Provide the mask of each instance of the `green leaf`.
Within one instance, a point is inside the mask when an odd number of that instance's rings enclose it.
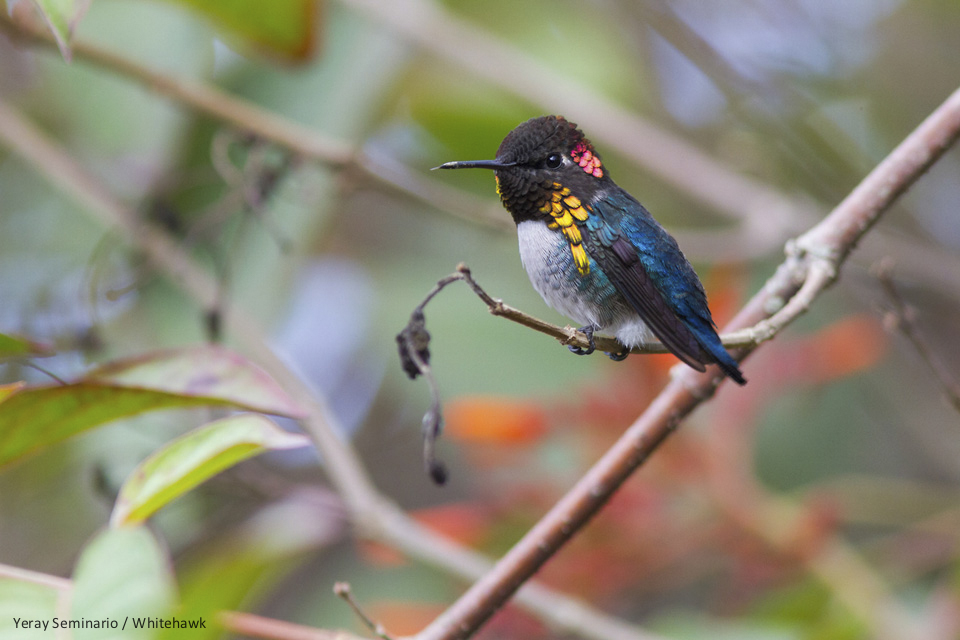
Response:
[[[49,630],[32,628],[35,621],[50,621],[56,614],[60,592],[52,587],[18,579],[3,577],[0,581],[0,637],[21,640],[41,640],[52,637]],[[30,628],[24,628],[25,621],[30,623]]]
[[[0,360],[17,357],[32,356],[48,356],[52,354],[52,350],[48,346],[15,336],[0,333]]]
[[[117,638],[150,638],[156,636],[157,630],[135,629],[133,618],[167,617],[172,611],[176,601],[176,592],[168,558],[152,534],[143,527],[118,529],[109,529],[96,536],[83,551],[75,568],[70,620],[80,620],[117,622],[116,628],[92,628],[71,630],[75,640]]]
[[[122,486],[111,519],[113,527],[141,523],[159,509],[218,473],[242,461],[266,451],[294,448],[308,445],[309,441],[305,436],[284,431],[262,415],[244,414],[216,421],[190,432],[166,445],[141,463]]]
[[[265,53],[295,61],[303,61],[310,58],[316,46],[316,33],[319,29],[321,0],[273,0],[267,3],[260,0],[175,0],[203,15],[218,29]]]
[[[78,2],[74,0],[32,0],[50,29],[65,60],[69,62],[72,56],[69,42],[76,23],[85,11],[89,3],[89,0],[82,0]]]
[[[63,440],[83,431],[123,417],[128,417],[152,410],[204,406],[224,406],[275,414],[298,416],[304,413],[267,374],[238,355],[220,347],[201,347],[188,350],[168,352],[113,363],[96,370],[81,382],[53,387],[34,387],[8,393],[5,401],[0,389],[0,465]]]

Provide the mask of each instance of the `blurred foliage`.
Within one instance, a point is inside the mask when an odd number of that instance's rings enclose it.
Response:
[[[676,362],[672,357],[575,358],[552,340],[492,317],[465,286],[446,289],[427,310],[433,364],[446,404],[447,429],[439,447],[453,474],[449,487],[435,488],[421,471],[419,423],[429,398],[425,385],[408,383],[396,361],[394,336],[426,292],[462,260],[491,294],[536,315],[564,324],[534,293],[517,258],[516,239],[380,184],[353,168],[330,167],[233,128],[74,55],[72,62],[0,32],[0,97],[50,134],[132,210],[165,230],[218,280],[222,299],[270,327],[275,351],[327,399],[378,485],[422,523],[494,556],[508,549],[648,405]],[[252,401],[276,382],[234,378],[244,361],[219,368],[204,341],[233,342],[214,309],[202,309],[10,149],[0,149],[0,447],[20,437],[43,449],[0,468],[0,563],[68,577],[98,616],[128,605],[112,597],[139,583],[144,607],[162,610],[178,597],[184,618],[235,608],[327,628],[358,628],[349,610],[329,590],[334,580],[349,580],[362,603],[394,634],[413,633],[434,618],[462,589],[460,581],[371,542],[355,542],[312,450],[280,451],[240,463],[242,444],[229,438],[209,457],[184,461],[173,442],[224,416],[223,403],[288,414],[296,410]],[[861,256],[889,252],[901,266],[893,272],[936,354],[960,376],[960,270],[955,268],[960,239],[960,158],[954,150],[915,187],[866,241],[836,288],[793,327],[746,362],[747,388],[722,388],[540,575],[547,584],[672,638],[870,638],[870,627],[842,604],[844,584],[827,583],[809,561],[839,541],[857,551],[932,638],[956,637],[960,615],[957,544],[960,485],[958,419],[909,341],[883,330],[884,297]],[[944,0],[698,2],[423,0],[568,82],[557,92],[586,91],[689,141],[717,162],[828,209],[957,86],[960,8]],[[391,28],[396,14],[438,39],[444,24],[417,21],[416,4],[385,2],[371,14],[358,1],[128,3],[100,0],[75,25],[73,40],[97,43],[159,71],[213,85],[461,193],[464,211],[478,198],[495,208],[494,182],[483,172],[427,173],[443,161],[490,158],[510,128],[555,107],[473,74]],[[640,198],[678,238],[701,273],[721,327],[780,263],[783,238],[764,238],[765,219],[734,221],[668,184],[618,151],[596,143],[618,182]],[[162,507],[144,528],[103,529],[129,475],[169,453]],[[78,409],[47,397],[111,384],[90,376],[115,362],[141,362],[153,376],[125,384],[154,402],[125,409],[118,394]],[[0,632],[8,633],[12,616],[51,617],[58,603],[55,589],[0,577]],[[554,638],[543,622],[509,606],[478,634],[483,638]],[[10,11],[44,10],[62,42],[76,2],[20,2]],[[41,419],[32,412],[4,424],[4,407],[40,395],[52,430],[16,431]],[[182,369],[165,369],[157,350],[171,346],[194,359]],[[717,242],[750,259],[711,262]],[[198,394],[190,373],[227,386]],[[783,520],[764,518],[784,499],[794,508]],[[597,113],[566,113],[590,132]],[[518,79],[519,66],[499,69],[504,78]],[[780,527],[790,532],[775,542],[765,533]]]

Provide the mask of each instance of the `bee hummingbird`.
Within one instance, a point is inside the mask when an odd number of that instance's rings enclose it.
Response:
[[[717,363],[725,374],[742,386],[746,382],[736,362],[720,342],[700,279],[672,237],[635,198],[614,183],[596,150],[576,125],[560,116],[543,116],[520,124],[503,139],[494,160],[447,162],[438,169],[484,168],[494,170],[500,199],[517,224],[521,260],[534,287],[551,307],[579,323],[590,343],[587,349],[568,347],[582,356],[594,352],[594,331],[611,332],[625,349],[609,357],[621,361],[632,348],[655,336],[681,361],[701,372],[707,363]]]

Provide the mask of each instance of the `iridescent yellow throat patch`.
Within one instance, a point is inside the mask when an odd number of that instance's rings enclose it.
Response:
[[[552,229],[558,229],[562,232],[569,243],[571,252],[575,263],[580,274],[585,275],[590,272],[590,266],[589,259],[582,245],[582,236],[577,223],[586,221],[589,214],[588,205],[584,206],[576,196],[571,195],[570,190],[558,183],[554,183],[551,197],[539,209],[542,214],[550,215],[553,219],[547,226]]]

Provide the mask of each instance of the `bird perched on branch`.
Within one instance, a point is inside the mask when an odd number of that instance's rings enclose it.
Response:
[[[589,342],[588,349],[569,348],[582,356],[594,352],[594,331],[611,332],[625,349],[608,355],[617,361],[626,357],[630,349],[656,336],[681,361],[702,372],[707,364],[716,363],[726,375],[742,386],[746,382],[736,362],[720,342],[700,280],[675,241],[637,200],[614,183],[593,146],[576,125],[559,116],[544,116],[523,122],[504,138],[494,160],[447,162],[438,169],[484,168],[494,170],[500,199],[517,224],[521,260],[536,290],[550,306],[579,323]]]

